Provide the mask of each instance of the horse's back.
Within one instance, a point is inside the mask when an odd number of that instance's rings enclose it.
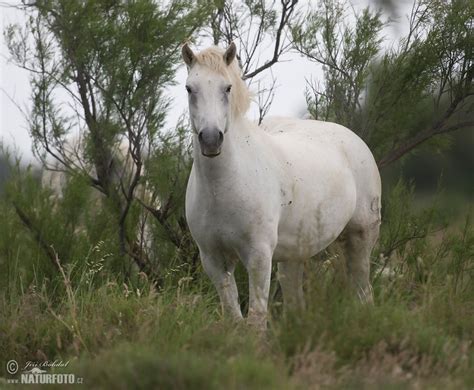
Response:
[[[311,237],[317,231],[318,240],[308,247],[314,249],[313,254],[322,249],[335,239],[346,225],[350,223],[363,225],[368,221],[380,220],[380,176],[373,156],[366,144],[354,133],[345,127],[333,123],[302,119],[278,118],[269,118],[262,123],[262,127],[272,140],[272,147],[279,150],[279,155],[284,157],[282,163],[288,175],[287,179],[293,189],[295,185],[299,188],[298,198],[292,207],[286,207],[282,214],[280,232],[282,232],[280,242],[285,241],[285,230],[291,242],[291,230],[310,222],[310,226],[306,229]],[[316,216],[312,222],[311,215]],[[283,258],[285,250],[281,250]]]
[[[381,192],[380,176],[377,165],[371,151],[362,139],[352,131],[336,123],[313,120],[308,120],[280,117],[270,117],[262,122],[261,127],[279,144],[283,145],[283,148],[287,148],[289,144],[293,143],[298,147],[306,148],[324,155],[326,150],[332,153],[334,158],[341,157],[347,162],[349,168],[353,174],[357,187],[369,189],[373,192]],[[316,157],[314,163],[320,163]],[[307,163],[311,163],[311,158]]]

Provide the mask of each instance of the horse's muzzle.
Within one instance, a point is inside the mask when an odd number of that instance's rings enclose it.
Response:
[[[207,157],[215,157],[219,155],[221,151],[221,147],[223,142],[224,136],[223,132],[216,128],[205,128],[199,132],[198,137],[201,149],[202,154]]]

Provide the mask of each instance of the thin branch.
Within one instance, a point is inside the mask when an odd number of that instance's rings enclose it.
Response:
[[[244,80],[255,77],[256,75],[269,68],[276,63],[277,63],[282,52],[281,44],[282,34],[290,19],[295,9],[295,7],[299,0],[281,0],[282,10],[280,18],[280,22],[276,34],[275,39],[275,43],[272,58],[264,64],[251,72],[244,74],[243,77]]]
[[[381,159],[379,160],[378,165],[380,169],[388,165],[397,160],[410,151],[424,142],[436,135],[443,134],[451,132],[458,130],[462,128],[474,127],[474,121],[463,121],[447,127],[438,128],[434,127],[424,131],[418,133],[411,138],[405,141],[400,145],[394,149]]]
[[[31,219],[20,207],[16,202],[13,202],[13,206],[18,216],[23,223],[33,235],[36,241],[40,246],[44,252],[51,261],[54,267],[59,271],[60,270],[56,261],[56,254],[44,237],[41,231],[35,224]]]

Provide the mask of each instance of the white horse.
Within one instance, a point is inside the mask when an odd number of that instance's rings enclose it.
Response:
[[[250,92],[241,78],[241,71],[235,59],[236,48],[233,42],[226,51],[213,47],[196,54],[185,44],[181,50],[188,69],[186,88],[188,92],[190,116],[193,130],[194,161],[186,193],[186,216],[191,233],[199,248],[203,268],[215,285],[225,312],[235,319],[242,319],[233,271],[238,260],[242,261],[249,274],[249,324],[265,325],[271,274],[272,260],[278,262],[278,273],[285,305],[304,306],[302,283],[304,260],[323,250],[345,230],[347,251],[346,260],[349,279],[362,301],[372,301],[372,291],[369,279],[370,255],[379,234],[381,190],[380,175],[372,154],[367,146],[355,133],[335,123],[284,118],[267,119],[260,127],[244,117],[250,103]]]

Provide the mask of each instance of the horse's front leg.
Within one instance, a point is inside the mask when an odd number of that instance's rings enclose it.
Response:
[[[259,329],[266,329],[268,301],[271,277],[272,261],[272,251],[268,248],[251,248],[243,258],[243,262],[247,270],[249,278],[249,299],[248,322],[251,325]]]
[[[204,270],[210,278],[217,290],[223,308],[224,314],[228,316],[235,321],[239,321],[243,319],[238,299],[238,292],[234,276],[235,262],[227,262],[223,259],[201,254],[201,259]]]

